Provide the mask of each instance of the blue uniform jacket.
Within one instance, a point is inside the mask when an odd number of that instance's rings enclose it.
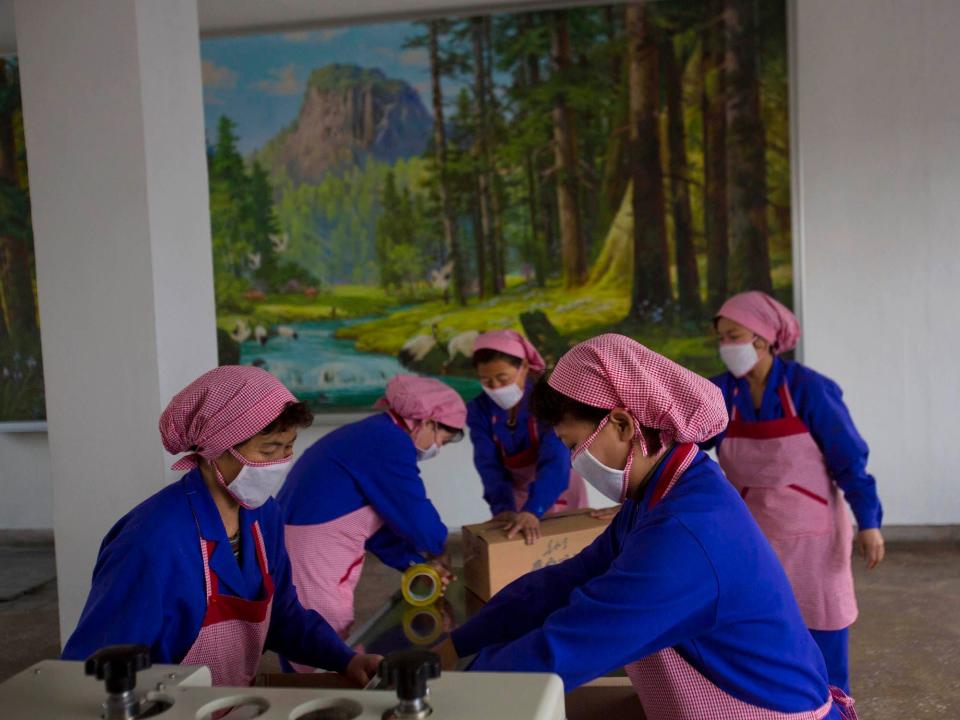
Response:
[[[701,451],[668,495],[651,510],[647,506],[666,461],[655,472],[637,500],[627,500],[607,530],[593,544],[571,560],[530,573],[503,589],[478,615],[451,635],[460,656],[478,653],[470,669],[478,671],[554,672],[560,675],[568,690],[662,649],[672,647],[697,670],[730,695],[746,702],[781,712],[808,711],[824,705],[829,694],[824,660],[803,622],[787,578],[775,554],[746,507],[717,464]]]
[[[493,516],[505,511],[514,511],[513,480],[503,461],[500,448],[510,457],[531,448],[529,399],[532,391],[532,382],[528,382],[524,396],[518,407],[516,421],[513,427],[508,426],[509,411],[503,410],[483,392],[468,403],[468,424],[474,452],[474,464],[483,481],[484,499],[490,507]],[[537,429],[540,442],[535,481],[528,487],[529,496],[522,510],[540,517],[549,510],[568,487],[570,472],[570,452],[549,426],[538,422]]]
[[[442,555],[447,537],[447,529],[427,495],[419,471],[415,446],[407,433],[396,425],[387,413],[381,413],[337,429],[320,439],[298,459],[277,497],[287,525],[310,525],[326,523],[370,504],[384,521],[384,526],[366,542],[366,547],[388,565],[400,570],[423,560],[423,553]]]
[[[249,599],[262,598],[262,575],[258,565],[252,531],[253,522],[259,521],[269,569],[276,587],[266,647],[299,662],[342,672],[354,654],[317,612],[303,608],[297,597],[283,538],[283,525],[278,505],[272,498],[258,510],[240,509],[241,563],[234,556],[220,515],[198,469],[194,470],[137,506],[114,526],[103,541],[94,570],[91,590],[77,627],[64,648],[63,659],[82,660],[105,645],[134,643],[148,645],[153,663],[179,663],[196,640],[207,608],[200,537],[218,543],[210,558],[210,566],[219,578],[219,593]]]

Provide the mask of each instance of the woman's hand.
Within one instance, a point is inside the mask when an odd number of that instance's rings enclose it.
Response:
[[[434,558],[425,563],[435,570],[439,574],[443,592],[445,592],[450,582],[456,579],[447,563],[447,555]]]
[[[344,675],[347,679],[358,687],[363,688],[376,676],[380,663],[383,659],[381,655],[363,654],[358,653],[350,661],[344,673]]]
[[[857,536],[856,543],[861,556],[865,558],[867,569],[871,570],[877,567],[884,558],[885,554],[885,550],[884,541],[881,532],[877,527],[860,531]]]
[[[515,515],[513,520],[506,528],[508,538],[512,539],[522,532],[526,545],[533,545],[540,537],[540,521],[534,514],[527,512],[520,512]]]

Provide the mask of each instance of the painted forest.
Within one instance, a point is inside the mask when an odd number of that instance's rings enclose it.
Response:
[[[599,332],[619,330],[704,373],[718,368],[711,332],[711,314],[728,294],[761,288],[792,304],[787,48],[784,3],[747,0],[664,0],[395,24],[411,57],[421,58],[428,82],[416,90],[384,67],[334,63],[311,69],[297,118],[256,151],[242,157],[233,121],[220,117],[210,148],[211,192],[221,349],[272,369],[299,391],[336,384],[336,373],[308,358],[269,354],[270,342],[293,344],[291,332],[330,329],[330,340],[349,343],[351,353],[398,358],[403,367],[437,375],[467,375],[466,346],[474,333],[504,326],[524,331],[554,360],[570,343]],[[321,408],[331,393],[319,390],[314,396]]]
[[[36,292],[35,265],[18,67],[16,59],[0,58],[0,422],[44,420],[45,412],[38,307]]]

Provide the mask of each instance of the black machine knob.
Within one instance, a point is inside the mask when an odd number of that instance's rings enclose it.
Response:
[[[105,682],[107,692],[112,695],[119,695],[133,690],[136,686],[136,676],[138,672],[149,668],[151,664],[148,647],[141,645],[115,645],[102,648],[88,658],[85,663],[85,673]]]
[[[378,673],[388,684],[396,686],[398,698],[404,702],[408,702],[425,699],[427,693],[427,681],[441,677],[441,665],[439,655],[426,650],[414,649],[393,653],[383,660],[379,666]]]

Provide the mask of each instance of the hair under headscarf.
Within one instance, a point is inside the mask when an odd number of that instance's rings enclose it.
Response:
[[[264,429],[282,413],[287,404],[297,402],[295,396],[275,377],[267,371],[251,366],[222,366],[205,373],[182,390],[173,398],[160,416],[159,429],[164,446],[170,454],[192,453],[173,464],[173,470],[187,470],[197,466],[200,458],[214,460],[231,448],[246,441]]]
[[[518,332],[511,330],[496,330],[483,333],[476,338],[474,345],[474,353],[484,349],[497,351],[527,361],[531,371],[535,373],[542,373],[546,367],[544,359],[530,341]]]
[[[795,348],[801,333],[798,319],[792,311],[769,295],[760,291],[750,291],[731,296],[716,313],[715,320],[721,317],[727,318],[745,327],[769,343],[774,354],[787,352]]]
[[[727,426],[728,415],[722,392],[712,382],[623,335],[605,334],[576,345],[560,359],[548,381],[552,388],[584,404],[606,409],[625,408],[640,425],[659,431],[662,443],[699,443],[715,436]],[[636,434],[642,439],[640,428],[636,426]]]

